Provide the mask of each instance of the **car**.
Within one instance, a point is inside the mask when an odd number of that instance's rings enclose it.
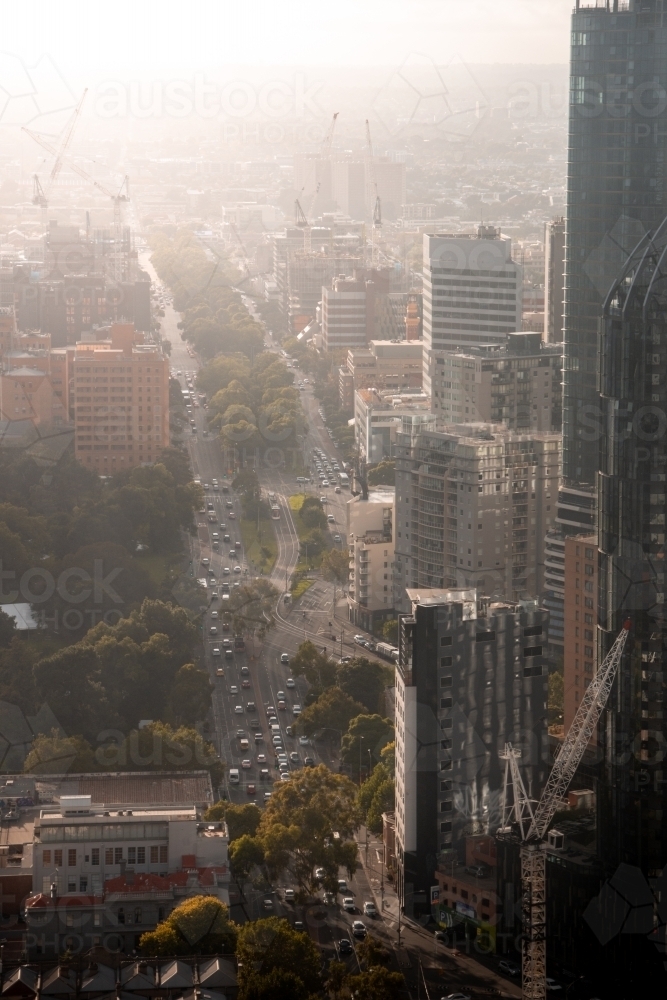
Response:
[[[251,766],[251,761],[248,759],[243,759],[241,763],[241,767],[244,769],[249,769]]]
[[[295,898],[295,893],[294,889],[288,888],[284,890],[284,899],[289,902],[293,902]]]
[[[266,755],[262,753],[261,753],[257,755],[257,762],[261,764],[265,764],[267,761]]]
[[[335,517],[333,514],[329,514],[327,517],[327,522],[330,523],[335,523]]]
[[[232,548],[229,552],[229,556],[231,559],[235,558],[236,554],[235,550],[233,549]]]
[[[218,631],[216,626],[210,626],[209,629],[209,633],[214,636],[215,634],[216,636]]]
[[[279,761],[278,765],[278,769],[280,772],[289,771],[289,764],[285,761]]]
[[[365,915],[373,918],[377,916],[378,912],[375,903],[372,901],[366,901],[363,905],[363,911]]]
[[[201,561],[204,566],[208,566],[210,564],[210,560],[208,557],[204,557]]]
[[[230,535],[228,534],[224,534],[223,540],[225,543],[229,543],[230,541]]]
[[[272,740],[273,744],[275,747],[280,746],[282,747],[282,737],[277,734],[273,736]]]
[[[279,702],[278,700],[278,710],[281,711],[285,711],[286,709],[286,705],[285,701],[280,700]]]
[[[562,986],[552,978],[548,977],[546,979],[546,987],[547,991],[558,991],[562,990]]]
[[[346,880],[344,879],[338,879],[338,891],[340,892],[344,892],[348,889]]]
[[[324,478],[322,481],[321,485],[324,487],[328,487],[330,484],[328,479]]]
[[[264,801],[267,802],[272,796],[272,792],[268,791],[264,792]]]
[[[283,652],[280,657],[280,662],[283,663],[289,663],[289,655],[285,652]]]
[[[301,735],[299,738],[299,745],[304,746],[310,745],[309,744],[309,739],[306,735]]]
[[[251,681],[246,678],[244,678],[241,683],[241,687],[245,689],[249,689],[251,686]]]
[[[284,701],[286,696],[284,691],[280,690],[279,689],[276,696],[279,701],[282,700]]]
[[[326,872],[323,867],[319,867],[315,869],[315,877],[318,881],[326,877]]]
[[[352,926],[352,932],[355,937],[364,938],[366,937],[367,931],[365,926],[363,922],[359,920],[354,920]]]
[[[354,642],[360,645],[365,645],[366,641],[365,637],[362,635],[355,635],[354,638]]]
[[[248,784],[246,790],[248,795],[255,795],[256,793],[256,788],[255,784],[250,783],[252,784]]]
[[[217,676],[224,677],[224,668],[220,666],[220,667],[217,668],[216,673]],[[219,652],[218,650],[218,654],[219,656]]]
[[[254,701],[248,701],[246,707],[248,712],[253,712],[257,709],[256,708]]]
[[[480,878],[486,877],[488,873],[488,869],[483,865],[473,865],[464,867],[464,872],[475,877]]]
[[[284,782],[290,780],[291,776],[288,772],[282,772],[280,775],[280,780]]]
[[[338,949],[340,954],[350,954],[353,950],[351,942],[346,938],[341,938],[338,944]]]
[[[231,571],[229,567],[224,567],[223,570],[223,575],[230,575]]]
[[[244,712],[243,705],[236,705],[235,708],[235,714],[243,714]]]
[[[236,514],[232,511],[230,511],[229,514],[230,519],[234,520],[236,518]]]
[[[340,486],[336,486],[334,492],[338,494],[342,493],[341,492],[341,488]]]
[[[326,504],[327,502],[327,497],[325,496],[321,496],[320,499],[320,501],[322,504]]]
[[[233,569],[234,574],[240,574],[242,573],[242,569],[239,565],[235,565]]]
[[[231,768],[229,771],[229,779],[230,783],[234,784],[238,784],[240,781],[239,770],[235,768]]]
[[[265,898],[263,901],[263,907],[268,910],[273,909],[273,900],[270,898]]]
[[[300,704],[295,703],[292,707],[292,711],[294,716],[299,716],[301,713],[301,708]]]
[[[288,757],[287,758],[287,754],[285,751],[281,750],[282,751],[276,751],[276,758],[279,760],[287,761]]]
[[[517,964],[509,960],[500,960],[499,967],[500,971],[512,977],[518,977],[521,973],[521,969]]]
[[[266,767],[260,769],[260,779],[263,780],[268,780],[269,778],[269,769]]]
[[[341,538],[340,534],[336,533],[333,537],[335,542],[340,542],[341,540]]]
[[[295,688],[295,682],[293,678],[289,677],[288,677],[286,681],[286,687],[289,689]]]
[[[355,901],[353,897],[344,897],[342,905],[344,910],[352,913],[356,911]]]
[[[267,707],[266,712],[267,717],[272,717],[275,713],[275,708],[271,705]]]
[[[292,726],[287,725],[285,728],[285,732],[287,736],[292,737],[293,737],[294,733],[293,732]]]
[[[300,759],[299,755],[296,751],[292,751],[289,756],[291,762],[296,763],[300,763]]]
[[[295,931],[302,932],[304,929],[304,925],[303,921],[299,920],[295,920],[294,923],[294,927]]]
[[[231,685],[230,688],[230,694],[234,695],[238,695],[239,690],[237,685]]]
[[[212,649],[212,654],[215,658],[216,657],[221,655],[220,648],[216,646],[215,645]],[[219,670],[222,668],[218,668]]]

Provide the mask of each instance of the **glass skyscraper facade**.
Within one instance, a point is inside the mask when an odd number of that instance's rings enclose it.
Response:
[[[567,196],[564,344],[563,476],[566,484],[594,484],[602,426],[596,377],[598,322],[608,290],[643,233],[657,228],[666,210],[665,183],[665,151],[667,147],[667,13],[662,0],[608,0],[606,6],[585,7],[577,1],[572,19],[569,138]]]

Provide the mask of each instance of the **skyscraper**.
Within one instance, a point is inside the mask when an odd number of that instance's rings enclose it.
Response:
[[[545,225],[545,303],[544,336],[545,341],[551,343],[560,343],[562,339],[564,292],[564,260],[565,222],[563,216],[555,219]]]
[[[614,866],[622,862],[642,867],[647,875],[663,868],[667,858],[667,814],[665,810],[664,750],[667,734],[664,663],[667,647],[667,612],[665,568],[665,519],[667,452],[667,275],[660,269],[667,254],[667,219],[653,238],[644,237],[618,277],[605,306],[600,349],[600,386],[606,431],[601,450],[599,472],[600,623],[603,652],[609,647],[625,616],[630,616],[634,627],[609,703],[603,735],[603,768],[599,790],[600,802],[599,845],[603,859]]]
[[[607,0],[605,6],[585,7],[577,0],[572,19],[571,76],[565,262],[563,472],[566,482],[593,484],[601,430],[596,375],[598,322],[608,290],[642,233],[656,227],[665,213],[664,174],[667,141],[665,85],[667,81],[667,23],[662,0]]]

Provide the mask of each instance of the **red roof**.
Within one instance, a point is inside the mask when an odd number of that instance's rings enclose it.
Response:
[[[126,893],[167,892],[173,888],[185,888],[191,876],[198,875],[198,887],[213,887],[216,883],[216,876],[227,874],[227,865],[196,868],[169,873],[164,877],[155,874],[143,873],[127,874],[104,881],[104,895],[74,895],[58,896],[55,902],[49,894],[38,893],[26,899],[26,908],[41,908],[69,906],[91,906],[102,904],[107,895]]]
[[[26,901],[26,907],[38,907],[43,908],[52,907],[56,905],[60,907],[65,906],[89,906],[103,903],[103,896],[85,895],[60,896],[54,901],[49,894],[40,893],[35,895],[28,897]]]

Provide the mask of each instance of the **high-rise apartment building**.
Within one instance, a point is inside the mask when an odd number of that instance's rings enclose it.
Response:
[[[528,431],[547,431],[561,429],[561,347],[543,344],[540,333],[511,333],[505,346],[493,350],[475,349],[469,351],[433,352],[430,357],[432,410],[446,423],[466,423],[478,421],[500,423],[513,430]]]
[[[598,321],[610,287],[642,234],[657,227],[666,213],[664,167],[667,143],[663,89],[665,85],[667,32],[661,0],[613,0],[601,6],[585,6],[577,0],[572,17],[566,245],[565,252],[563,474],[567,482],[593,484],[598,464],[598,447],[603,428],[600,421],[600,403],[596,380]]]
[[[560,436],[554,433],[516,434],[496,425],[436,429],[434,424],[404,418],[396,440],[396,528],[394,582],[396,607],[405,610],[405,588],[432,587],[473,587],[490,595],[513,600],[534,599],[542,592],[544,568],[544,534],[554,519],[560,467]]]
[[[598,594],[597,535],[572,535],[564,539],[564,652],[563,661],[564,701],[563,730],[567,734],[582,697],[597,670],[597,618]]]
[[[545,240],[544,317],[544,340],[549,343],[561,343],[563,338],[564,278],[565,230],[565,221],[563,217],[558,217],[545,224]]]
[[[480,226],[476,235],[424,234],[423,338],[424,342],[424,390],[430,392],[430,357],[439,350],[467,349],[482,344],[503,344],[510,332],[521,330],[522,304],[522,268],[512,260],[510,239],[491,226]]]
[[[368,631],[374,631],[375,627],[390,618],[394,617],[392,576],[394,557],[394,489],[385,487],[378,487],[353,497],[347,504],[347,530],[350,565],[348,596],[349,621]]]
[[[523,606],[478,597],[476,590],[408,590],[409,614],[399,616],[399,660],[396,670],[396,826],[397,890],[401,907],[411,916],[431,912],[430,891],[438,864],[451,872],[456,862],[465,862],[468,838],[494,833],[501,824],[500,807],[504,765],[500,758],[506,740],[525,747],[521,765],[530,798],[539,798],[548,768],[546,712],[547,678],[542,654],[547,614],[535,605]]]
[[[169,446],[169,362],[157,345],[144,343],[132,324],[112,324],[108,341],[82,342],[77,344],[72,364],[72,383],[71,402],[74,409],[76,458],[87,467],[102,474],[156,461],[161,451]]]

